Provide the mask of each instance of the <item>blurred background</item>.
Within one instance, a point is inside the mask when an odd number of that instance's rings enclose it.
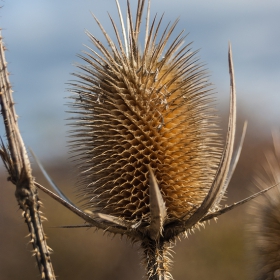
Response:
[[[95,14],[108,32],[114,38],[107,10],[118,23],[115,1],[111,0],[97,1],[98,0],[44,1],[28,0],[24,1],[1,1],[0,20],[4,42],[7,48],[6,55],[20,127],[26,146],[33,149],[57,184],[75,201],[75,169],[69,158],[67,146],[67,108],[65,104],[69,95],[66,84],[72,79],[71,73],[76,70],[73,64],[82,62],[75,56],[91,44],[84,31],[88,30],[103,42],[103,37],[92,17],[91,12]],[[239,136],[244,121],[248,120],[248,130],[240,162],[229,188],[227,205],[253,193],[252,176],[263,160],[263,152],[271,146],[271,130],[280,127],[280,32],[280,2],[276,0],[261,1],[257,0],[214,1],[152,0],[151,7],[151,15],[165,13],[163,26],[181,17],[174,36],[183,29],[189,34],[186,39],[186,43],[193,42],[193,50],[200,49],[199,56],[206,64],[217,92],[216,101],[224,133],[228,117],[229,89],[228,63],[227,59],[228,41],[232,43],[237,88],[238,130]],[[43,210],[49,221],[44,223],[46,233],[49,237],[49,244],[54,250],[52,258],[58,279],[141,279],[145,272],[139,264],[141,257],[137,250],[137,244],[132,247],[128,241],[92,230],[78,229],[58,229],[52,227],[68,224],[82,224],[81,220],[44,195],[40,194],[45,206]],[[177,279],[250,279],[250,256],[246,243],[247,206],[243,206],[219,218],[218,223],[213,222],[175,246],[173,277]],[[39,274],[35,264],[35,259],[31,257],[31,247],[24,236],[28,233],[14,198],[14,187],[6,181],[7,174],[1,164],[0,229],[0,279],[39,279]],[[36,168],[34,163],[34,175],[40,183],[47,185]],[[0,129],[0,137],[6,137],[1,120]],[[136,1],[131,1],[133,12],[136,7]],[[126,1],[120,0],[121,5],[124,10]]]

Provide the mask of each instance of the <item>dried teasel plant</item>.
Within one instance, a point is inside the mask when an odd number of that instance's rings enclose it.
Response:
[[[8,180],[12,182],[16,187],[15,194],[19,206],[22,211],[22,215],[28,227],[30,239],[30,242],[33,247],[33,254],[36,258],[40,273],[41,279],[54,280],[55,276],[52,265],[50,255],[51,250],[48,246],[46,240],[46,236],[43,229],[42,222],[44,218],[39,210],[42,204],[38,196],[37,190],[33,176],[28,156],[19,129],[17,120],[18,118],[15,111],[8,71],[4,53],[5,49],[0,33],[0,98],[1,112],[3,119],[8,143],[5,145],[1,138],[0,151],[0,155],[9,175]]]
[[[81,217],[88,223],[84,226],[94,227],[116,234],[125,235],[133,242],[140,242],[149,279],[172,279],[170,272],[170,249],[179,235],[187,235],[189,231],[201,226],[206,221],[214,218],[255,197],[257,194],[236,204],[221,209],[220,204],[239,158],[246,128],[245,124],[241,141],[236,153],[233,157],[236,117],[236,98],[231,50],[229,47],[229,64],[231,91],[230,96],[230,112],[226,144],[222,150],[214,109],[212,105],[212,91],[205,71],[188,44],[184,45],[183,31],[171,42],[171,37],[177,24],[178,20],[166,27],[161,35],[159,35],[163,17],[157,21],[156,17],[150,22],[150,0],[147,6],[144,46],[140,46],[139,37],[145,6],[145,0],[139,0],[135,20],[132,15],[128,0],[126,28],[118,1],[116,1],[122,31],[118,31],[116,24],[110,16],[117,40],[116,45],[98,20],[94,17],[106,40],[109,48],[91,34],[86,32],[96,49],[89,48],[81,57],[87,64],[77,66],[82,71],[73,75],[79,80],[71,83],[72,101],[69,105],[74,116],[72,120],[73,129],[71,146],[79,165],[81,175],[78,184],[79,196],[85,210],[79,209],[61,193],[57,195],[37,184],[37,186]]]
[[[132,15],[129,2],[127,2],[127,21],[125,25],[119,4],[116,0],[121,29],[119,32],[116,24],[110,16],[115,33],[117,44],[111,39],[98,20],[94,17],[106,40],[109,48],[88,32],[95,49],[89,48],[81,57],[87,64],[78,66],[81,72],[74,74],[78,81],[71,83],[72,101],[70,105],[73,116],[72,123],[73,127],[71,147],[75,157],[78,161],[81,175],[78,184],[80,199],[83,203],[84,211],[67,199],[53,183],[39,163],[40,167],[58,194],[53,193],[36,182],[34,184],[82,218],[88,227],[93,227],[115,234],[125,235],[133,242],[139,242],[142,249],[148,279],[171,279],[170,268],[170,248],[180,235],[186,236],[190,231],[203,225],[205,221],[212,219],[251,199],[264,191],[233,205],[221,209],[220,204],[239,158],[246,128],[245,124],[241,141],[235,156],[233,154],[236,120],[236,99],[231,48],[229,48],[229,66],[231,90],[230,95],[230,112],[226,142],[223,149],[212,102],[213,94],[206,73],[189,44],[184,45],[183,31],[172,42],[171,38],[178,21],[168,25],[159,36],[163,19],[153,18],[150,24],[150,0],[147,5],[144,43],[141,47],[139,37],[145,6],[145,0],[139,0],[135,20]]]
[[[252,273],[255,280],[268,279],[280,280],[280,188],[279,186],[257,199],[250,205],[249,212],[251,219],[248,228],[249,237],[252,256]],[[265,161],[263,164],[263,170],[258,172],[255,177],[255,185],[261,190],[262,190],[271,185],[276,184],[280,181],[280,131],[273,133],[274,151],[267,151],[265,154]]]

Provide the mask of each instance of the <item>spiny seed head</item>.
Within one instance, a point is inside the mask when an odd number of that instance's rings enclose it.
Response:
[[[168,222],[182,218],[188,219],[203,201],[210,189],[221,154],[220,139],[217,133],[215,113],[212,104],[212,91],[205,71],[189,44],[184,45],[183,31],[173,39],[172,38],[178,19],[172,25],[168,24],[163,33],[159,35],[162,19],[157,22],[155,16],[150,27],[147,19],[145,40],[142,44],[139,39],[141,20],[143,15],[144,1],[138,1],[137,17],[133,24],[129,5],[126,31],[121,19],[123,40],[114,21],[110,18],[115,32],[117,44],[111,39],[97,19],[95,18],[107,41],[109,49],[89,32],[88,35],[95,48],[90,48],[81,57],[87,64],[78,66],[83,72],[74,74],[79,80],[71,85],[74,102],[70,104],[73,113],[75,114],[72,135],[75,139],[72,143],[72,148],[78,159],[81,173],[78,185],[79,193],[87,208],[94,212],[100,212],[122,218],[129,221],[150,221],[149,168],[153,170],[166,206]],[[146,16],[149,18],[149,8]]]
[[[280,279],[280,186],[274,188],[253,202],[250,208],[250,213],[253,218],[249,226],[251,248],[253,249],[253,253],[254,265],[252,270],[254,271],[254,279]],[[258,188],[263,189],[280,182],[280,134],[275,134],[273,135],[275,151],[266,152],[266,162],[263,164],[264,172],[258,172],[255,181]]]

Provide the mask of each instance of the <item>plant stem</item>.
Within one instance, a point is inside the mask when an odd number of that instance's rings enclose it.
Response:
[[[145,239],[141,244],[142,249],[143,247],[144,253],[144,259],[146,263],[147,274],[148,276],[148,280],[165,280],[172,279],[172,277],[169,271],[170,269],[170,264],[171,260],[168,256],[169,254],[168,250],[170,246],[170,243],[159,238],[159,239],[155,240],[149,239]]]
[[[33,178],[29,159],[21,136],[18,128],[17,117],[12,96],[12,92],[9,80],[7,68],[7,63],[5,59],[4,51],[5,49],[3,45],[2,38],[0,32],[0,97],[1,111],[3,118],[8,142],[7,149],[2,141],[2,146],[0,150],[0,155],[9,174],[9,180],[16,185],[15,195],[19,205],[23,211],[23,215],[28,226],[32,244],[42,279],[50,280],[54,280],[55,277],[51,261],[49,248],[46,242],[46,238],[42,226],[42,219],[39,210],[41,202],[39,200]]]

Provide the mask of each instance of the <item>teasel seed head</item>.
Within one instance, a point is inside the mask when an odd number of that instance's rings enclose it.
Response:
[[[203,65],[198,60],[196,51],[191,50],[190,44],[184,44],[185,37],[181,31],[175,39],[171,39],[178,21],[168,25],[159,36],[163,17],[157,21],[156,17],[150,22],[150,0],[147,6],[144,45],[140,43],[139,37],[145,4],[145,0],[139,0],[134,22],[128,0],[127,5],[127,25],[126,29],[119,4],[116,0],[121,28],[119,32],[113,19],[109,16],[115,32],[117,44],[109,36],[99,21],[94,17],[108,44],[108,48],[91,33],[87,33],[95,48],[89,48],[80,56],[87,65],[77,65],[81,72],[74,74],[77,80],[71,83],[72,100],[71,106],[73,128],[71,135],[74,139],[71,143],[72,150],[79,163],[80,175],[78,186],[78,192],[86,210],[82,211],[63,196],[51,195],[86,221],[92,226],[117,234],[127,235],[133,242],[139,241],[143,250],[149,280],[156,279],[164,280],[172,278],[169,270],[170,264],[169,249],[178,235],[185,234],[209,220],[229,210],[218,211],[220,202],[224,195],[240,154],[242,140],[236,157],[232,161],[236,118],[236,105],[235,88],[231,49],[229,47],[229,65],[231,82],[230,113],[226,143],[222,151],[213,102],[213,92]]]
[[[249,234],[250,245],[252,252],[252,257],[253,261],[252,270],[254,275],[254,279],[280,279],[280,187],[279,185],[272,190],[254,201],[249,209],[250,214],[253,218],[248,228]],[[280,180],[280,132],[274,132],[273,135],[274,147],[274,151],[269,151],[265,153],[266,159],[263,165],[263,170],[257,173],[255,177],[255,184],[260,190],[272,185],[279,184]]]
[[[110,50],[91,34],[87,33],[97,50],[90,49],[81,58],[88,64],[77,66],[84,72],[74,75],[80,79],[78,83],[73,84],[74,102],[70,104],[76,116],[72,134],[75,138],[71,146],[79,159],[81,174],[78,186],[81,197],[86,207],[94,212],[101,212],[135,222],[150,222],[149,168],[153,171],[160,189],[167,211],[167,221],[180,219],[184,214],[186,219],[192,215],[208,193],[221,155],[220,138],[217,132],[216,119],[212,103],[212,92],[206,73],[189,44],[182,46],[185,37],[180,33],[175,40],[171,42],[171,36],[178,21],[167,27],[161,36],[157,33],[163,18],[157,24],[155,18],[146,33],[146,42],[141,52],[138,40],[144,1],[139,1],[136,21],[133,28],[130,12],[128,5],[128,43],[124,46],[113,21],[118,42],[116,46],[96,18],[96,20],[109,44]]]
[[[83,211],[69,200],[54,183],[34,155],[35,160],[57,195],[36,182],[35,185],[83,219],[87,224],[82,226],[98,228],[110,233],[125,235],[133,242],[140,242],[142,249],[149,280],[161,280],[172,279],[170,272],[170,250],[180,234],[187,235],[206,221],[217,217],[249,201],[273,188],[272,186],[234,204],[221,208],[220,203],[224,196],[240,156],[247,125],[245,121],[240,143],[234,156],[233,151],[236,127],[236,93],[231,47],[229,44],[230,104],[228,127],[225,144],[222,150],[213,103],[212,90],[205,70],[188,44],[184,45],[183,31],[173,40],[171,38],[178,21],[168,25],[159,36],[163,17],[158,22],[155,16],[150,25],[150,1],[148,1],[144,46],[139,41],[145,0],[139,0],[134,24],[128,0],[127,2],[127,28],[125,26],[118,0],[116,0],[121,28],[120,34],[115,23],[109,15],[115,32],[117,45],[109,36],[98,20],[94,17],[108,44],[109,48],[87,31],[87,33],[96,49],[89,48],[81,57],[87,65],[77,65],[82,72],[74,74],[78,80],[71,83],[72,100],[70,106],[73,114],[72,123],[74,127],[71,134],[74,139],[71,143],[73,153],[79,163],[80,177],[78,184],[79,195],[86,209]]]

